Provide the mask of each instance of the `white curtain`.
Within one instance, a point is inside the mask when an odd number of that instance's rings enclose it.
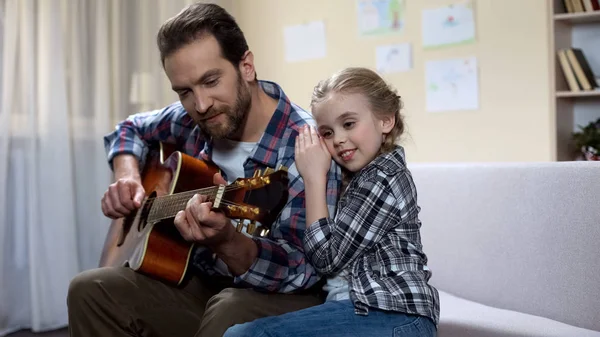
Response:
[[[101,214],[100,200],[111,179],[104,152],[102,137],[113,128],[115,122],[134,112],[161,107],[175,100],[161,68],[155,41],[156,30],[165,19],[177,13],[190,0],[140,0],[132,1],[110,0],[0,0],[0,289],[0,336],[26,327],[40,332],[67,326],[66,296],[69,282],[79,271],[96,267],[110,221]]]
[[[159,108],[176,100],[160,64],[155,37],[160,24],[195,0],[0,0],[0,337],[19,329],[30,328],[34,331],[45,331],[67,326],[66,296],[70,279],[80,271],[96,267],[110,221],[101,214],[100,200],[111,179],[105,156],[102,137],[112,130],[115,123],[132,113]],[[233,12],[233,0],[212,1]]]
[[[107,39],[87,40],[92,27],[96,30],[106,29],[107,9],[99,5],[95,10],[98,18],[94,27],[80,24],[89,18],[80,15],[86,8],[74,0],[67,6],[59,0],[6,0],[4,16],[2,82],[2,143],[0,181],[2,196],[0,200],[0,238],[2,247],[0,297],[1,308],[0,335],[24,327],[31,327],[36,331],[53,329],[66,325],[65,297],[70,279],[80,270],[93,265],[106,224],[97,207],[97,199],[109,182],[109,173],[102,161],[103,153],[101,135],[109,130],[111,101],[108,91],[108,70]],[[79,14],[67,21],[72,12]]]

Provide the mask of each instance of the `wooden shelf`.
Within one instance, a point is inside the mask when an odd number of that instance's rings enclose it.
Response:
[[[549,24],[551,37],[549,51],[550,55],[551,101],[551,109],[552,137],[551,141],[554,147],[553,156],[556,161],[572,160],[572,134],[576,129],[577,125],[585,125],[589,121],[595,120],[600,117],[600,88],[586,91],[570,91],[568,80],[564,74],[557,51],[561,49],[580,48],[588,61],[600,55],[600,45],[598,45],[596,37],[600,35],[600,10],[589,12],[565,13],[565,0],[546,0],[550,10]],[[596,81],[600,80],[598,69],[592,68]]]
[[[562,91],[556,92],[556,97],[561,98],[567,98],[588,97],[599,97],[600,99],[600,90],[594,90],[592,91],[581,91],[577,92],[569,91]]]
[[[570,13],[554,14],[554,20],[560,22],[564,22],[573,24],[576,23],[592,23],[596,22],[600,23],[600,10],[592,12]]]

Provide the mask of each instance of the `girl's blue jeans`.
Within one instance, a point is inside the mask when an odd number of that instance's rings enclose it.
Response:
[[[320,305],[282,315],[262,318],[248,323],[235,325],[227,330],[223,337],[314,337],[319,336],[338,337],[371,337],[389,336],[394,337],[435,337],[437,332],[435,324],[427,317],[370,309],[368,316],[356,315],[350,299],[340,301],[328,301]]]

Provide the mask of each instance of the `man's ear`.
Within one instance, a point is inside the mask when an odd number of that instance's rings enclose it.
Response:
[[[246,82],[251,82],[255,80],[256,76],[254,65],[254,61],[253,54],[249,49],[243,56],[241,61],[239,63],[239,70],[242,77]]]
[[[380,121],[382,130],[382,133],[386,134],[390,132],[393,128],[395,123],[395,116],[391,115],[393,116],[387,116],[383,117]]]

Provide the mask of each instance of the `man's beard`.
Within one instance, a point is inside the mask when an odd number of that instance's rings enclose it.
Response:
[[[207,111],[204,121],[197,122],[200,128],[204,134],[209,136],[214,139],[230,138],[236,134],[240,129],[245,120],[247,114],[250,109],[251,101],[251,94],[248,88],[243,87],[241,75],[238,79],[236,101],[232,109],[232,107],[226,105],[220,108],[214,107]],[[221,123],[207,123],[205,120],[220,114],[222,114],[226,120]]]

